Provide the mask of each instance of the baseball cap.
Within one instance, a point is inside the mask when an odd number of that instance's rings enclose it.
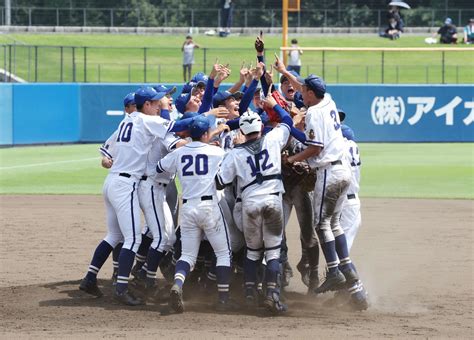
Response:
[[[184,114],[186,109],[186,106],[189,101],[191,97],[191,93],[182,93],[175,101],[175,106],[178,111],[179,112]]]
[[[129,105],[135,105],[135,93],[133,92],[126,95],[123,100],[124,107],[128,106]]]
[[[158,92],[152,88],[150,87],[143,87],[145,88],[141,88],[135,92],[134,97],[135,103],[138,105],[142,105],[147,101],[159,100],[165,96],[167,94],[164,92]]]
[[[296,71],[292,70],[288,72],[296,77],[301,84],[303,81],[303,79]],[[286,81],[288,81],[288,77],[286,75],[282,75],[280,78],[280,84]]]
[[[346,116],[346,114],[342,109],[338,108],[337,108],[341,124],[343,122]]]
[[[313,74],[311,74],[306,78],[304,79],[303,84],[310,88],[315,93],[320,96],[324,96],[326,92],[326,85],[323,79]]]
[[[190,135],[193,138],[200,138],[203,134],[207,132],[211,126],[211,123],[207,117],[203,115],[197,115],[193,120],[189,127]]]
[[[218,91],[213,97],[213,107],[217,107],[223,103],[226,100],[231,97],[236,98],[238,98],[239,95],[235,93],[231,93],[228,91]]]
[[[208,76],[206,75],[202,72],[198,72],[191,78],[191,82],[193,82],[199,85],[200,84],[208,85],[207,84],[208,80]]]
[[[354,141],[355,140],[355,136],[353,130],[348,126],[343,124],[342,126],[341,124],[341,129],[343,137],[347,138],[346,139]]]
[[[444,24],[447,25],[448,25],[452,24],[452,19],[448,17],[447,19],[446,17]]]
[[[176,92],[176,88],[175,86],[169,87],[167,87],[163,85],[158,85],[153,87],[157,92],[165,92],[167,96],[168,95],[174,94]]]
[[[182,94],[191,93],[193,88],[195,88],[197,85],[197,83],[193,82],[189,82],[185,84],[182,89]]]

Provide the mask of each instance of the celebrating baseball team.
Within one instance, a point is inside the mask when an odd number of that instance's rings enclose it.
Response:
[[[361,222],[359,195],[360,157],[353,130],[342,123],[346,115],[332,100],[321,77],[310,75],[303,80],[295,71],[289,71],[277,56],[271,66],[265,65],[263,40],[260,35],[256,40],[257,64],[241,67],[239,81],[226,91],[219,90],[220,84],[229,77],[231,69],[217,61],[209,75],[196,73],[174,101],[172,97],[177,88],[163,86],[143,87],[124,97],[125,115],[116,130],[100,148],[103,167],[109,169],[103,188],[107,217],[107,234],[95,249],[86,275],[80,283],[80,290],[98,297],[104,295],[97,284],[97,275],[109,256],[113,257],[114,300],[132,306],[148,303],[167,304],[172,312],[181,313],[186,310],[185,299],[199,292],[210,298],[218,312],[262,309],[272,315],[284,314],[288,310],[284,290],[294,273],[289,263],[285,229],[294,206],[300,230],[301,258],[296,267],[311,296],[334,291],[327,303],[337,308],[368,309],[367,293],[349,253]],[[279,91],[272,82],[274,69],[281,74]],[[319,269],[320,248],[325,259],[326,269]],[[181,188],[182,204],[178,204],[178,191],[175,181]],[[156,280],[159,268],[165,280]],[[146,226],[141,226],[142,211]]]

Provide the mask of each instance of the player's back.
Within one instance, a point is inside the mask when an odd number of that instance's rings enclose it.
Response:
[[[281,150],[285,146],[289,136],[289,127],[285,124],[280,124],[264,136],[256,140],[251,141],[235,146],[226,157],[231,157],[228,161],[227,165],[221,169],[221,178],[227,183],[226,175],[227,167],[232,167],[238,180],[243,199],[250,196],[265,195],[273,193],[285,193],[281,179]]]
[[[145,172],[147,156],[150,149],[155,138],[164,138],[170,126],[170,122],[157,116],[148,116],[138,112],[134,112],[123,119],[119,126],[117,136],[115,140],[114,151],[114,162],[110,171],[112,173],[126,173],[138,177],[142,176]]]
[[[308,161],[312,167],[323,167],[337,160],[342,160],[345,146],[343,137],[341,131],[341,126],[336,105],[329,94],[325,94],[323,100],[319,103],[309,108],[305,119],[306,127],[307,144],[323,147],[320,153],[317,157],[313,157]]]
[[[213,196],[217,193],[216,188],[215,179],[221,163],[224,156],[224,152],[221,148],[200,142],[195,141],[189,143],[173,152],[176,164],[177,174],[181,183],[183,199],[191,199],[206,196]]]
[[[358,145],[354,140],[344,139],[346,148],[345,151],[345,156],[347,161],[351,167],[351,181],[350,186],[348,192],[350,194],[358,194],[360,187],[360,167],[361,163]]]

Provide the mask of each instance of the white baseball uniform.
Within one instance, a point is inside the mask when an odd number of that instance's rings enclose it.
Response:
[[[261,253],[265,250],[266,262],[280,257],[280,247],[282,240],[283,227],[282,196],[284,190],[281,178],[281,151],[286,144],[290,134],[290,128],[285,124],[281,124],[259,139],[250,141],[234,147],[225,157],[220,170],[218,179],[222,185],[229,185],[237,176],[240,187],[242,202],[242,221],[245,239],[248,251],[247,258],[256,261],[260,259]]]
[[[106,205],[108,233],[104,240],[114,247],[122,240],[122,234],[124,242],[123,248],[136,252],[141,242],[140,214],[139,203],[137,192],[140,180],[145,172],[148,153],[155,138],[164,138],[174,123],[157,116],[148,116],[138,112],[134,112],[123,119],[118,128],[114,133],[113,147],[108,150],[104,148],[108,152],[112,151],[114,161],[103,187],[103,192]],[[109,138],[109,142],[113,140]]]
[[[138,190],[140,206],[142,208],[148,228],[149,237],[153,239],[151,247],[160,252],[165,252],[170,250],[176,240],[173,218],[166,199],[167,186],[173,177],[170,173],[156,173],[156,163],[172,150],[180,139],[171,133],[167,133],[164,139],[159,138],[155,138],[147,158],[147,164],[144,176],[141,181]]]
[[[312,157],[307,160],[312,167],[317,169],[317,178],[314,193],[314,223],[318,231],[318,235],[322,243],[333,241],[335,237],[344,234],[339,222],[339,218],[342,208],[342,204],[350,183],[351,174],[349,165],[344,156],[345,148],[345,143],[341,131],[341,126],[336,105],[328,93],[325,95],[321,102],[316,105],[311,106],[308,110],[305,119],[305,132],[307,140],[306,144],[323,147],[318,156]],[[337,263],[332,263],[327,266],[337,266]]]
[[[216,266],[230,266],[230,244],[227,227],[221,210],[219,206],[215,181],[215,177],[224,156],[224,152],[221,148],[200,142],[194,141],[165,156],[157,165],[157,169],[171,173],[177,173],[182,189],[183,204],[180,213],[180,220],[182,251],[180,261],[186,261],[192,269],[196,260],[203,232],[211,244],[217,258]]]
[[[347,195],[343,202],[342,211],[340,222],[342,228],[346,236],[348,248],[350,250],[361,223],[361,213],[360,208],[361,206],[359,198],[360,178],[360,166],[361,164],[358,146],[355,141],[345,139],[346,148],[345,151],[345,156],[349,164],[350,162],[352,173],[351,180]]]

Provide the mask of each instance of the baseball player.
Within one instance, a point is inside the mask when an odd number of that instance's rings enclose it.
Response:
[[[116,138],[114,148],[114,160],[104,184],[103,192],[106,205],[108,233],[102,242],[97,247],[94,254],[86,277],[82,280],[79,288],[87,293],[97,296],[103,295],[97,285],[97,274],[115,246],[123,239],[124,243],[119,258],[117,282],[114,297],[117,301],[132,306],[142,304],[142,300],[135,297],[128,291],[128,282],[136,252],[141,242],[140,225],[140,213],[137,192],[139,182],[145,171],[147,156],[153,141],[156,137],[163,139],[174,127],[178,130],[186,128],[190,121],[183,121],[179,125],[156,116],[159,108],[159,100],[166,94],[157,92],[151,88],[147,87],[136,91],[134,97],[138,112],[126,115],[115,132]]]
[[[234,307],[229,300],[229,283],[231,271],[230,262],[230,245],[227,230],[223,216],[218,204],[215,180],[220,164],[224,155],[224,151],[217,147],[206,144],[209,138],[209,128],[214,124],[207,118],[198,115],[190,126],[190,132],[193,142],[169,154],[157,163],[157,172],[177,173],[179,179],[182,186],[183,205],[180,212],[180,225],[182,250],[181,256],[176,265],[175,280],[170,292],[170,306],[174,311],[181,313],[185,310],[182,298],[182,288],[186,277],[194,266],[203,234],[207,237],[213,248],[217,258],[216,271],[218,294],[217,310],[227,310]]]
[[[346,238],[339,221],[343,201],[349,187],[351,175],[349,164],[345,161],[344,152],[345,144],[340,130],[341,126],[335,103],[326,92],[326,86],[322,79],[314,75],[309,75],[302,86],[302,94],[304,102],[308,109],[305,121],[306,126],[305,131],[307,148],[303,151],[286,159],[290,163],[307,159],[312,167],[317,168],[317,178],[314,193],[314,211],[315,223],[322,250],[325,257],[328,270],[324,282],[313,292],[317,294],[328,291],[341,289],[346,286],[350,286],[351,296],[354,300],[365,299],[365,294],[360,294],[359,279],[355,268],[350,259]],[[280,65],[276,65],[284,72],[289,73]],[[281,63],[277,59],[276,64]]]
[[[286,144],[290,133],[290,127],[293,123],[290,116],[278,105],[272,97],[268,96],[266,100],[268,105],[276,110],[280,115],[282,123],[262,138],[261,133],[263,127],[261,119],[257,113],[250,111],[244,113],[240,118],[240,129],[245,138],[246,142],[237,146],[227,154],[221,166],[217,180],[220,186],[230,185],[237,176],[242,200],[242,221],[247,250],[247,255],[244,265],[245,291],[247,304],[254,307],[257,302],[257,293],[256,289],[257,275],[257,267],[263,253],[265,251],[267,289],[264,305],[272,313],[286,312],[287,308],[280,300],[280,290],[278,284],[280,250],[283,232],[282,195],[284,190],[281,178],[281,151]]]

